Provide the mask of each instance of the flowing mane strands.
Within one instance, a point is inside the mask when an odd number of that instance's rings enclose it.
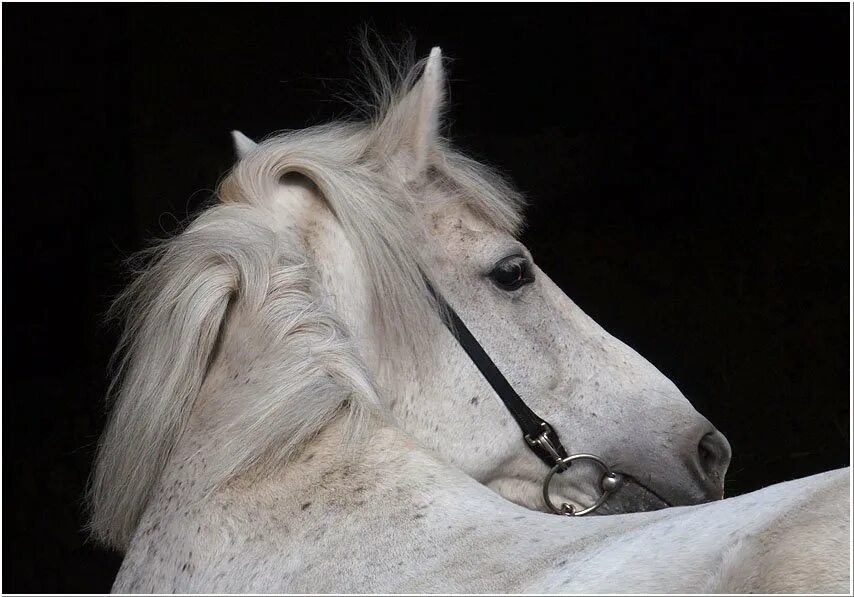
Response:
[[[260,379],[262,387],[229,388],[221,404],[216,440],[204,448],[210,457],[208,490],[253,466],[281,460],[332,417],[345,400],[350,406],[351,419],[357,423],[367,409],[380,411],[380,403],[370,377],[349,342],[347,333],[318,299],[310,269],[286,232],[275,233],[265,224],[263,211],[244,205],[215,206],[202,214],[185,232],[148,251],[148,265],[114,303],[113,315],[124,319],[125,325],[116,356],[117,366],[109,396],[113,406],[102,438],[88,494],[93,534],[107,544],[124,549],[178,439],[186,427],[197,398],[207,382],[205,375],[220,353],[241,342],[230,339],[228,323],[249,320],[254,341],[269,348],[268,356],[278,364],[270,376]]]
[[[212,362],[236,319],[264,332],[270,353],[277,355],[277,370],[265,386],[238,397],[231,393],[222,411],[230,416],[223,419],[210,480],[213,486],[264,462],[279,462],[326,424],[346,401],[356,421],[365,411],[381,409],[371,376],[338,321],[325,309],[296,230],[273,229],[270,200],[283,176],[293,173],[309,178],[336,217],[354,249],[368,284],[375,332],[386,357],[402,350],[425,351],[422,331],[428,320],[436,317],[436,306],[423,280],[420,249],[424,234],[420,199],[428,194],[465,204],[500,229],[516,234],[521,223],[521,199],[498,174],[453,150],[436,136],[425,162],[425,172],[415,180],[404,177],[395,159],[394,136],[403,126],[415,82],[425,63],[411,69],[397,68],[403,79],[376,77],[374,98],[381,98],[376,116],[364,123],[336,123],[279,135],[264,141],[238,162],[217,191],[222,204],[203,212],[185,232],[147,252],[148,264],[116,302],[114,313],[124,318],[124,331],[116,354],[117,372],[110,389],[111,415],[100,443],[88,494],[93,534],[114,547],[125,548],[175,446],[184,432]]]

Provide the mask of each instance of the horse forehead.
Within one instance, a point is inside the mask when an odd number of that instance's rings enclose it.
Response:
[[[502,233],[484,218],[478,215],[466,205],[457,203],[449,203],[438,206],[428,213],[428,229],[431,235],[447,248],[462,248],[492,240],[496,241],[507,234]]]

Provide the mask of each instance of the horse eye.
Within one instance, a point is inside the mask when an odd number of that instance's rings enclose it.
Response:
[[[530,263],[523,256],[515,255],[506,258],[497,263],[488,275],[492,280],[500,289],[508,291],[514,291],[529,283],[533,282],[534,278]]]

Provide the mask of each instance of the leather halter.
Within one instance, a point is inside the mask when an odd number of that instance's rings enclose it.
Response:
[[[543,486],[543,497],[546,504],[554,513],[575,516],[586,514],[598,509],[614,490],[619,488],[622,483],[621,476],[611,471],[603,459],[591,454],[577,454],[570,456],[562,444],[557,433],[549,423],[540,417],[526,404],[467,327],[457,313],[435,289],[425,275],[425,284],[435,299],[439,308],[447,313],[447,318],[443,318],[445,324],[483,376],[500,398],[521,429],[526,444],[550,469]],[[571,505],[564,503],[558,508],[552,503],[549,493],[549,485],[554,474],[564,472],[575,460],[586,460],[598,465],[603,469],[604,473],[599,482],[599,487],[602,492],[598,500],[591,506],[578,511]]]

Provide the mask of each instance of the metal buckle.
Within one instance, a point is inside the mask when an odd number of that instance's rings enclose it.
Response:
[[[552,458],[554,462],[559,463],[563,459],[558,452],[552,436],[554,432],[550,425],[544,421],[541,425],[543,431],[534,438],[527,434],[524,436],[527,443],[534,448],[539,448],[546,451]]]
[[[622,484],[622,476],[611,471],[610,467],[599,457],[591,454],[575,454],[559,460],[551,469],[545,479],[543,487],[543,497],[546,504],[555,514],[570,516],[581,516],[593,512],[603,504],[612,492],[618,489]],[[564,502],[559,509],[551,500],[549,493],[549,487],[553,476],[558,472],[564,472],[574,460],[590,460],[605,470],[598,484],[602,493],[593,505],[577,511],[573,505]]]

